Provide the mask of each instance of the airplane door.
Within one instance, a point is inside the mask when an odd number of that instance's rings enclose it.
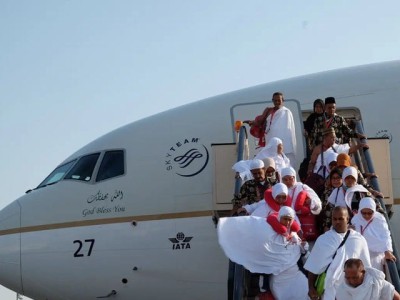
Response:
[[[285,99],[284,105],[292,112],[294,120],[296,131],[296,155],[297,165],[293,166],[297,170],[306,153],[305,142],[303,134],[303,124],[302,115],[301,111],[300,104],[297,100],[291,99],[289,100]],[[236,120],[253,120],[258,115],[262,114],[262,113],[266,107],[272,107],[273,105],[272,101],[267,101],[265,102],[260,102],[237,104],[232,107],[231,109],[232,129]],[[256,153],[258,145],[258,139],[251,136],[248,129],[249,146],[250,150],[250,158],[254,157]]]

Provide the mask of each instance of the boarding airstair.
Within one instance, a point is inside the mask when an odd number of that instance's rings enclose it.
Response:
[[[390,161],[387,155],[382,155],[382,152],[388,151],[388,141],[382,140],[368,140],[369,149],[365,149],[359,152],[354,155],[354,161],[363,173],[375,173],[374,162],[377,157],[385,157],[384,161],[378,161],[378,167],[380,176],[379,181],[377,177],[371,178],[370,184],[375,190],[380,191],[380,180],[384,179],[384,194],[390,196],[391,190],[391,182],[388,187],[388,181],[391,181],[390,166]],[[248,279],[248,271],[242,266],[230,261],[229,264],[227,289],[228,287],[228,300],[254,299],[254,293],[251,292],[252,288],[247,284],[252,281]],[[386,262],[386,271],[387,280],[392,283],[397,291],[400,292],[400,281],[399,277],[400,269],[399,257],[396,245],[395,238],[392,233],[393,248],[393,252],[397,259],[396,263],[391,261]],[[237,131],[237,139],[234,152],[230,151],[230,156],[236,155],[235,162],[245,159],[249,159],[248,154],[248,137],[246,128],[242,125]],[[219,217],[230,215],[231,204],[225,203],[215,203],[215,218],[217,223]],[[393,232],[390,226],[389,217],[393,216],[391,208],[393,199],[387,199],[377,198],[385,209],[384,215],[387,220],[391,233]],[[229,185],[234,189],[235,194],[239,193],[240,187],[242,183],[240,177],[234,179],[234,184]],[[357,132],[364,134],[364,130],[361,121],[356,121]],[[224,160],[226,160],[226,156],[229,151],[224,150]],[[226,165],[232,166],[232,162]],[[218,173],[215,180],[217,181]],[[226,177],[226,173],[225,175],[221,177]],[[232,194],[230,198],[228,199],[232,199]]]

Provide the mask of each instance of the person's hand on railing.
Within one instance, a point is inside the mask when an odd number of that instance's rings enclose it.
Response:
[[[391,251],[385,251],[385,259],[388,260],[395,262],[396,262],[396,258]]]
[[[357,136],[360,140],[368,138],[366,136],[366,135],[358,133],[357,132]]]
[[[249,124],[247,125],[251,126],[255,123],[254,122],[253,120],[244,120],[243,123],[245,124]]]
[[[369,145],[368,144],[360,143],[358,145],[357,143],[357,148],[358,150],[365,149],[369,149]]]
[[[376,173],[372,173],[366,172],[368,173],[363,173],[363,176],[370,180],[370,179],[374,178],[378,178],[378,175]]]
[[[370,190],[371,193],[375,198],[380,197],[380,198],[384,198],[384,196],[381,192],[371,189],[373,190]]]
[[[240,207],[236,212],[238,216],[243,216],[248,215],[248,214],[247,210],[243,207]]]

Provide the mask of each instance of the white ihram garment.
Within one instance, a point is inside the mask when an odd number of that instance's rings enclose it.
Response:
[[[332,228],[317,239],[311,252],[305,264],[304,268],[309,271],[317,275],[323,273],[330,263],[326,276],[325,283],[325,291],[322,298],[324,300],[335,300],[336,289],[343,276],[343,267],[346,260],[350,258],[357,258],[361,259],[366,267],[371,267],[367,243],[365,239],[357,232],[351,229],[348,237],[343,246],[339,250],[338,248],[346,233],[338,233]],[[336,251],[336,255],[332,262],[332,257]]]

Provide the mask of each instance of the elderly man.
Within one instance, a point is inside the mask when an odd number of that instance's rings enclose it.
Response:
[[[260,201],[264,196],[266,190],[271,187],[270,183],[265,180],[265,173],[264,164],[262,160],[257,159],[253,159],[249,164],[250,171],[252,175],[253,179],[247,181],[241,186],[240,193],[234,197],[233,201],[233,212],[235,212],[244,205],[252,204]]]
[[[314,123],[312,135],[310,143],[312,148],[318,145],[322,142],[322,133],[324,129],[329,128],[333,128],[336,134],[336,142],[340,144],[344,144],[349,142],[350,138],[356,137],[361,138],[365,138],[365,136],[357,133],[352,130],[348,125],[344,118],[340,116],[335,113],[336,109],[336,102],[334,97],[326,97],[325,100],[325,112],[320,116],[316,118]]]
[[[309,297],[313,300],[321,299],[325,300],[335,300],[337,287],[341,279],[344,262],[349,258],[360,258],[367,267],[371,266],[367,242],[362,235],[355,231],[348,228],[349,217],[347,209],[342,207],[335,207],[332,212],[332,228],[318,238],[306,262],[304,268],[309,271],[308,275]],[[326,277],[324,286],[325,290],[321,298],[318,294],[315,285],[318,274],[322,273],[326,270]],[[345,237],[346,241],[342,244]],[[345,234],[349,231],[348,235]]]
[[[308,174],[311,174],[312,172],[317,173],[323,176],[323,167],[328,168],[329,164],[328,161],[331,153],[342,153],[351,154],[362,148],[368,148],[368,144],[359,144],[351,146],[347,143],[345,144],[338,144],[335,142],[336,138],[336,134],[334,128],[329,128],[322,131],[323,140],[321,146],[315,147],[312,153],[308,169]],[[330,174],[326,170],[325,177],[326,177]],[[323,161],[322,158],[322,152],[323,154]]]
[[[400,300],[400,294],[395,290],[393,285],[385,280],[385,274],[377,269],[366,267],[364,267],[362,260],[355,258],[346,260],[344,267],[344,272],[345,274],[344,279],[337,289],[336,300]]]

